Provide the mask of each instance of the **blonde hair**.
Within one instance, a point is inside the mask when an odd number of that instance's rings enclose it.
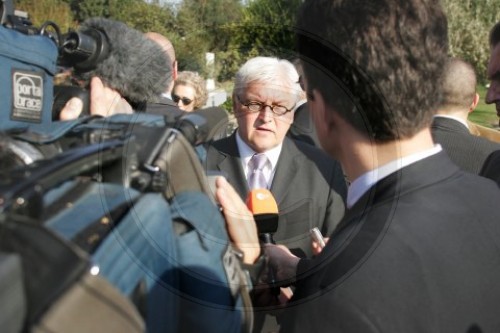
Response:
[[[173,90],[174,91],[176,86],[181,85],[190,86],[195,90],[194,109],[198,109],[202,107],[206,104],[208,98],[208,94],[204,78],[200,76],[197,72],[187,71],[183,71],[179,73],[177,80],[175,80]]]

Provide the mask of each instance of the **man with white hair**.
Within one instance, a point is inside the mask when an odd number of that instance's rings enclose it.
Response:
[[[298,82],[298,73],[289,61],[266,57],[257,57],[249,60],[242,66],[236,75],[232,97],[234,114],[239,128],[230,136],[215,142],[207,151],[206,167],[208,171],[218,171],[223,173],[244,201],[249,191],[256,186],[260,188],[265,187],[271,191],[277,202],[279,210],[278,228],[273,237],[276,242],[284,245],[300,257],[311,257],[313,253],[309,233],[311,228],[318,227],[325,236],[329,236],[344,214],[346,185],[340,165],[317,148],[305,143],[288,138],[286,134],[292,124],[294,116],[293,111],[301,92]],[[260,330],[262,317],[256,307],[255,332]],[[265,329],[277,330],[271,324],[272,319],[268,316]],[[264,160],[256,174],[255,165],[256,159]],[[259,184],[253,185],[257,174],[261,177]]]

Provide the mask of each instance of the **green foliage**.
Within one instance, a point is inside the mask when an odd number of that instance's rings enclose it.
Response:
[[[480,96],[479,104],[473,112],[469,114],[468,119],[476,123],[487,127],[494,128],[498,123],[498,117],[496,113],[495,104],[485,104],[485,98],[487,89],[484,85],[479,85],[477,90]]]
[[[444,4],[448,18],[448,24],[450,48],[449,52],[451,56],[458,57],[470,63],[475,67],[479,81],[483,83],[486,81],[486,68],[489,55],[488,35],[491,28],[496,22],[500,21],[500,11],[496,10],[500,7],[500,0],[445,0]]]
[[[128,5],[121,8],[114,8],[111,12],[113,19],[124,22],[131,27],[144,32],[154,31],[167,36],[171,35],[176,28],[176,21],[175,16],[171,8],[161,6],[157,4],[149,4],[143,1],[131,0]]]
[[[248,7],[244,9],[243,18],[240,24],[234,26],[233,45],[237,45],[242,50],[255,50],[261,55],[287,57],[294,49],[294,38],[293,34],[295,25],[295,17],[302,0],[255,0],[250,3]]]
[[[180,70],[194,70],[206,75],[205,60],[205,52],[214,52],[216,56],[215,77],[220,81],[232,80],[234,74],[244,61],[251,57],[259,55],[286,57],[294,57],[294,40],[293,33],[296,12],[303,0],[255,0],[251,1],[231,0],[184,0],[178,4],[173,1],[113,0],[15,0],[16,8],[28,12],[35,25],[39,26],[43,21],[50,20],[55,21],[63,32],[76,27],[79,22],[94,16],[103,16],[122,21],[139,31],[155,31],[165,35],[172,41],[176,50]],[[462,58],[475,66],[480,82],[485,83],[486,66],[489,57],[488,34],[492,26],[500,20],[500,0],[442,0],[448,17],[450,48],[450,55]]]
[[[176,49],[180,70],[194,70],[206,75],[207,71],[205,64],[205,52],[211,52],[216,53],[217,62],[221,61],[220,56],[226,55],[232,32],[228,27],[231,23],[239,20],[241,16],[242,6],[239,0],[184,0],[179,8],[177,19],[177,32],[180,37],[179,43],[174,44]]]
[[[27,12],[34,26],[39,27],[46,21],[54,21],[59,27],[62,33],[70,28],[74,28],[76,24],[73,19],[73,16],[68,3],[63,0],[46,0],[42,1],[38,0],[18,0],[14,2],[15,9]]]

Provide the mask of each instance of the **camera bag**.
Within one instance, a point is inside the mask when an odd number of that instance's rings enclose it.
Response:
[[[0,106],[0,130],[6,129],[32,127],[42,127],[52,122],[53,86],[53,78],[56,72],[56,63],[58,55],[58,50],[56,44],[51,38],[41,35],[29,35],[0,25],[0,91],[2,91],[2,102]]]

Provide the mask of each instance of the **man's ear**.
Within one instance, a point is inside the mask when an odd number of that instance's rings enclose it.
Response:
[[[236,94],[237,93],[233,92],[232,97],[232,107],[233,113],[236,113],[237,103],[236,105],[237,101],[236,98],[237,100]]]
[[[478,93],[477,92],[474,96],[472,103],[469,110],[469,113],[473,112],[477,106],[479,102],[480,97]]]
[[[314,111],[312,116],[316,118],[316,123],[320,126],[325,126],[325,129],[329,130],[332,126],[332,112],[329,111],[325,100],[321,93],[315,88],[311,93],[309,97],[308,102],[311,106]]]
[[[173,81],[177,80],[178,76],[178,64],[177,60],[174,60],[173,64],[172,65],[172,75]]]

